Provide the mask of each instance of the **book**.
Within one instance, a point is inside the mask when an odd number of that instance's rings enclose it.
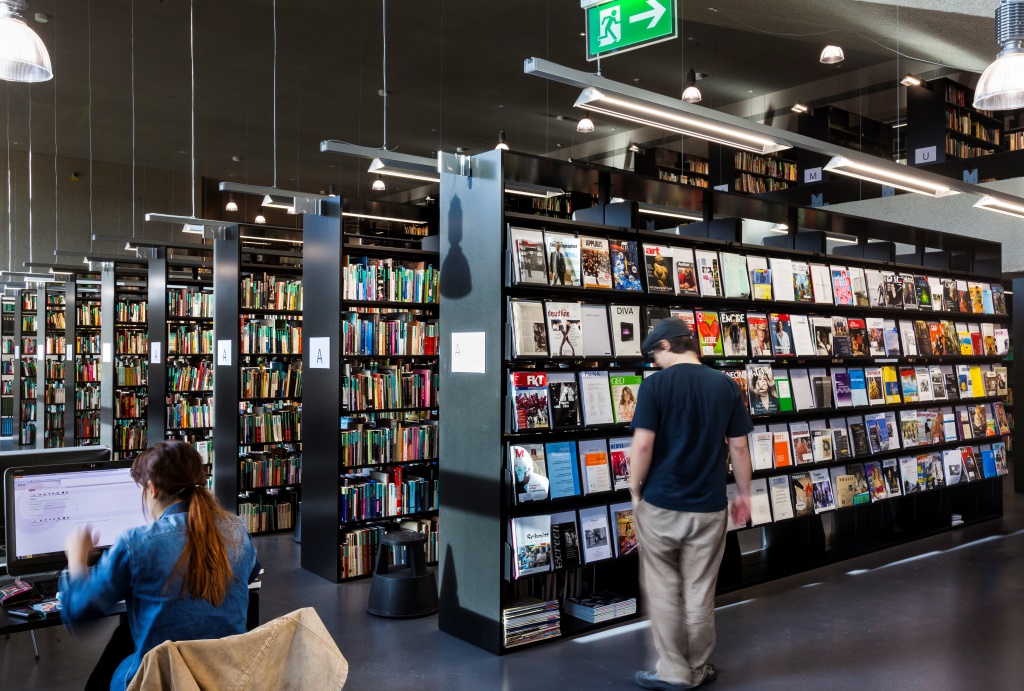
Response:
[[[611,289],[612,285],[611,264],[608,240],[603,238],[581,236],[581,268],[584,288]]]
[[[855,303],[853,291],[852,280],[847,267],[833,266],[830,269],[831,273],[833,297],[836,305],[854,305]]]
[[[806,369],[791,369],[789,372],[794,404],[795,409],[799,411],[809,410],[814,408],[814,401],[810,376]]]
[[[943,326],[938,322],[927,322],[928,336],[929,345],[928,349],[931,355],[938,356],[944,356],[949,354],[946,348],[945,332]]]
[[[770,318],[772,351],[775,356],[789,356],[794,355],[794,343],[793,334],[790,322],[790,314],[771,313]]]
[[[940,280],[942,286],[941,303],[942,311],[951,312],[959,312],[959,304],[960,302],[955,280],[944,278]]]
[[[862,422],[858,422],[850,425],[849,429],[853,455],[858,457],[870,454],[870,449],[866,425]]]
[[[550,428],[548,404],[547,377],[545,373],[534,371],[530,372],[514,372],[510,373],[512,388],[514,431],[520,431],[534,429],[546,429]]]
[[[994,356],[998,355],[996,345],[994,325],[990,323],[981,324],[982,344],[982,351],[985,356]]]
[[[968,291],[970,299],[971,312],[975,314],[984,314],[985,310],[982,284],[977,282],[968,282]]]
[[[795,517],[794,515],[789,476],[783,475],[774,477],[769,478],[769,483],[771,506],[771,511],[775,522]]]
[[[1007,451],[1005,442],[992,443],[992,451],[997,472],[999,476],[1004,476],[1008,474],[1007,457]]]
[[[751,415],[771,415],[779,412],[779,397],[772,366],[768,364],[747,364],[746,368],[747,376],[747,388]]]
[[[965,440],[973,438],[973,427],[971,423],[970,409],[966,408],[956,408],[955,413],[957,420],[957,425],[959,438]]]
[[[515,554],[515,577],[520,578],[527,575],[545,572],[551,570],[550,549],[550,534],[551,530],[550,515],[541,515],[512,518],[513,547]]]
[[[886,483],[887,494],[889,498],[900,496],[902,495],[898,459],[892,458],[882,460],[882,473]]]
[[[899,274],[900,283],[903,293],[903,308],[910,310],[919,308],[918,298],[916,290],[916,280],[914,276],[909,274]]]
[[[786,370],[775,370],[775,383],[778,394],[780,412],[789,412],[794,410],[794,401],[793,394],[788,374]]]
[[[959,297],[959,313],[969,314],[972,313],[972,308],[971,297],[969,294],[968,281],[961,279],[956,279],[956,286]]]
[[[774,468],[774,438],[773,433],[768,431],[755,429],[748,436],[748,440],[753,470],[764,470]]]
[[[880,271],[871,269],[865,269],[865,274],[867,286],[869,306],[874,307],[886,307],[886,293],[884,281]]]
[[[895,320],[884,319],[884,336],[886,352],[886,357],[900,357],[902,353],[900,349],[899,332]]]
[[[833,304],[833,296],[831,282],[831,274],[827,266],[815,264],[810,264],[811,281],[814,293],[814,302],[818,304]]]
[[[1008,371],[1006,366],[993,366],[993,371],[996,375],[996,396],[1007,396],[1009,383],[1008,380]]]
[[[763,478],[752,479],[750,485],[750,522],[751,526],[756,526],[772,522],[771,505],[767,479]]]
[[[798,302],[814,302],[814,292],[810,267],[807,263],[799,262],[792,262],[792,291],[793,299]]]
[[[847,473],[855,478],[855,491],[852,504],[856,505],[870,502],[870,490],[867,476],[864,464],[858,463],[848,466]]]
[[[871,454],[876,454],[888,450],[889,444],[889,438],[888,427],[886,423],[886,418],[884,413],[876,413],[865,416],[865,425],[869,450]]]
[[[545,256],[544,236],[542,231],[522,228],[510,227],[509,234],[513,260],[513,276],[516,284],[548,284]]]
[[[549,372],[547,376],[548,397],[550,409],[550,428],[555,429],[564,429],[578,427],[581,423],[579,386],[574,372]]]
[[[801,421],[799,422],[793,422],[789,424],[790,435],[792,444],[793,460],[795,465],[799,465],[807,463],[813,463],[815,460],[812,450],[812,441],[811,434],[807,422]]]
[[[898,369],[900,381],[900,388],[902,392],[902,403],[917,402],[919,399],[915,369],[912,367],[902,366]]]
[[[982,373],[984,392],[985,397],[995,397],[997,394],[997,380],[998,376],[996,372],[992,371],[984,371]]]
[[[857,318],[851,318],[847,319],[852,355],[858,357],[867,357],[869,354],[869,347],[867,337],[866,320]]]
[[[796,300],[795,289],[794,284],[796,267],[790,259],[784,258],[769,258],[774,296],[775,301],[790,302]]]
[[[852,381],[849,373],[843,369],[837,368],[832,368],[832,379],[836,408],[849,407],[853,405],[852,390]]]
[[[919,401],[929,401],[934,400],[934,395],[931,376],[928,367],[924,366],[913,367],[915,376]]]
[[[816,514],[833,510],[837,507],[833,488],[830,476],[828,470],[822,469],[810,470],[810,476],[812,484],[812,495],[814,511]]]
[[[1004,435],[1009,434],[1011,430],[1003,402],[997,401],[992,404],[993,414],[996,424],[997,429],[999,434]]]
[[[870,405],[867,390],[867,384],[865,376],[865,369],[851,368],[848,372],[851,401],[851,406],[866,406]]]
[[[898,404],[903,402],[901,397],[900,386],[897,370],[895,366],[886,365],[882,367],[882,378],[885,401],[886,404]]]
[[[960,354],[960,342],[955,324],[949,321],[941,321],[940,325],[943,331],[945,340],[944,348],[946,355],[955,355]]]
[[[723,335],[722,342],[723,352],[726,357],[746,357],[748,353],[747,322],[746,312],[723,311],[720,315],[720,322]]]
[[[1005,290],[1003,286],[995,283],[991,285],[991,290],[993,306],[993,313],[999,315],[1007,315],[1007,307],[1005,297]]]
[[[980,470],[978,465],[978,461],[974,453],[974,447],[968,446],[964,446],[959,449],[963,463],[963,472],[965,479],[969,482],[981,479]]]
[[[819,463],[830,462],[834,460],[833,445],[831,430],[827,428],[825,429],[816,429],[811,432],[812,436],[813,458],[814,462]]]
[[[584,425],[588,427],[597,425],[614,424],[614,416],[610,394],[608,370],[588,370],[579,371],[580,389],[583,407],[583,415]]]
[[[548,357],[547,328],[543,303],[535,301],[515,300],[510,302],[512,317],[513,343],[513,357]]]
[[[982,404],[968,406],[968,411],[970,418],[971,435],[975,438],[987,436],[987,421],[986,406]]]
[[[547,324],[549,353],[552,358],[559,357],[578,357],[583,355],[582,322],[582,305],[577,302],[545,302],[544,305]]]
[[[924,310],[932,310],[933,308],[930,285],[928,278],[924,276],[914,276],[915,285],[917,294],[917,298],[919,307]]]
[[[864,270],[858,267],[849,267],[852,288],[854,295],[854,304],[858,306],[865,307],[870,306],[866,279]]]
[[[975,355],[973,343],[970,332],[966,330],[957,330],[957,337],[960,355],[971,356]]]
[[[865,472],[867,479],[871,500],[873,502],[888,498],[887,487],[882,471],[881,462],[877,461],[869,461],[865,463]]]
[[[891,271],[882,271],[883,281],[885,285],[886,295],[886,307],[901,309],[903,308],[903,295],[902,278],[898,275]]]
[[[811,381],[812,395],[816,409],[829,409],[834,408],[833,383],[830,377],[824,369],[810,369],[808,370]]]
[[[815,350],[814,343],[812,339],[808,317],[804,315],[790,314],[790,326],[794,352],[798,356],[811,356],[815,355]]]
[[[985,396],[985,389],[980,366],[976,365],[970,365],[969,367],[971,386],[971,392],[973,397],[981,397]]]
[[[610,505],[609,509],[612,517],[612,525],[615,530],[615,557],[621,557],[634,552],[638,549],[638,539],[635,526],[633,505],[630,501]]]
[[[641,340],[640,307],[629,305],[609,305],[613,351],[616,357],[638,357],[642,355],[640,348]]]
[[[544,236],[547,257],[548,285],[571,286],[582,287],[582,280],[580,268],[580,239],[574,235],[545,231]]]
[[[852,453],[848,431],[843,428],[836,428],[832,430],[833,444],[833,455],[836,460],[844,460],[852,457]]]
[[[576,443],[571,441],[553,442],[545,444],[545,453],[549,484],[549,493],[551,499],[580,495],[581,490]]]
[[[614,491],[629,489],[630,469],[630,454],[632,441],[631,437],[613,437],[608,440],[609,451]]]
[[[722,330],[718,313],[714,311],[708,311],[697,309],[695,313],[697,332],[702,356],[720,356],[724,354],[722,339]]]
[[[969,365],[956,365],[956,371],[957,387],[960,398],[969,398],[974,397],[971,387],[970,369]]]
[[[602,506],[580,509],[579,514],[580,529],[582,534],[583,558],[584,563],[588,564],[613,557],[613,549],[609,532],[608,507]]]
[[[616,424],[631,422],[635,409],[638,391],[644,377],[633,374],[616,374],[609,377],[612,404]]]
[[[905,457],[899,459],[900,473],[902,484],[901,493],[904,495],[920,492],[922,488],[919,482],[919,469],[917,457]]]
[[[611,491],[613,486],[610,473],[607,440],[603,439],[591,439],[578,441],[578,450],[581,467],[582,486],[585,494],[590,494]]]
[[[509,446],[509,465],[514,481],[514,495],[517,503],[547,500],[549,495],[549,481],[547,475],[544,444],[519,444]]]
[[[724,296],[728,298],[750,298],[751,288],[746,268],[746,260],[743,255],[725,252],[720,252],[719,257],[722,275]]]
[[[769,333],[769,322],[766,314],[760,313],[747,313],[747,322],[750,340],[751,352],[751,357],[772,357],[772,352],[771,339]]]
[[[907,320],[899,320],[899,328],[900,340],[902,344],[903,355],[909,357],[919,355],[918,350],[914,322]]]
[[[885,389],[883,379],[882,368],[878,367],[870,367],[865,369],[865,375],[869,405],[881,405],[886,403],[885,394]]]
[[[948,367],[940,367],[943,371],[943,375],[945,379],[945,387],[947,400],[958,400],[961,396],[958,378],[958,374],[948,371],[944,371],[952,368]]]
[[[997,477],[998,473],[996,469],[994,456],[992,450],[989,448],[982,448],[980,454],[980,461],[979,465],[980,469],[980,473],[982,477],[987,478]]]
[[[673,253],[675,264],[675,289],[677,295],[688,296],[694,296],[698,295],[698,282],[692,248],[674,248]]]
[[[917,348],[918,353],[923,356],[929,356],[933,355],[932,340],[928,324],[923,320],[916,320],[914,323],[914,330]]]
[[[772,432],[773,446],[773,459],[775,468],[786,467],[792,465],[792,461],[790,449],[790,442],[789,433],[784,431]]]
[[[933,365],[928,368],[929,374],[931,381],[931,389],[933,400],[945,400],[947,397],[945,378],[939,366]]]
[[[747,255],[747,268],[751,285],[752,297],[755,300],[767,300],[769,301],[773,299],[772,288],[772,273],[768,266],[767,258],[758,256]]]
[[[700,291],[700,295],[704,297],[720,297],[724,296],[718,255],[715,251],[695,250],[694,254]]]
[[[635,241],[610,240],[609,244],[612,278],[612,287],[616,290],[641,292],[643,288],[640,275],[642,270],[637,253],[637,245]]]
[[[904,449],[922,444],[924,441],[921,437],[918,420],[918,411],[900,411],[900,427]]]
[[[933,311],[943,311],[943,298],[942,300],[943,288],[942,281],[937,277],[928,277],[928,282],[931,302]]]
[[[844,508],[853,506],[856,484],[856,478],[848,474],[844,474],[836,477],[833,482],[837,508]]]
[[[814,513],[813,492],[813,485],[809,472],[795,472],[790,477],[793,494],[793,503],[794,513],[797,517]]]
[[[832,356],[833,352],[832,331],[832,320],[827,317],[811,316],[810,321],[812,336],[814,339],[815,355],[822,356]]]
[[[675,284],[673,278],[673,259],[672,248],[665,246],[644,244],[643,248],[647,279],[648,291],[653,294],[675,294]]]
[[[950,486],[958,484],[964,480],[963,475],[963,457],[959,449],[943,450],[942,459],[943,470],[946,485]]]
[[[583,304],[581,308],[582,321],[583,355],[589,357],[612,357],[612,349],[609,326],[609,315],[608,306],[601,304]]]
[[[868,354],[871,357],[883,357],[887,355],[884,333],[885,335],[884,322],[883,318],[867,318],[865,322],[867,330]]]
[[[898,450],[900,447],[900,442],[898,430],[898,425],[895,411],[887,411],[884,413],[886,420],[886,428],[889,439],[888,447],[882,450]]]
[[[580,541],[575,511],[568,511],[551,515],[551,540],[552,566],[553,570],[574,569],[581,565]]]
[[[848,321],[845,317],[837,316],[831,318],[832,328],[832,352],[835,357],[845,357],[852,356],[852,345],[849,332]]]

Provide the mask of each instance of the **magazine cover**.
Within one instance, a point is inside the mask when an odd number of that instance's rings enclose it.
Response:
[[[701,351],[702,356],[724,355],[722,340],[722,330],[718,312],[695,310],[695,316]]]
[[[814,297],[810,268],[806,263],[793,262],[793,283],[795,300],[799,302],[814,302]]]
[[[609,451],[613,482],[613,486],[616,491],[629,488],[630,468],[630,452],[632,441],[632,437],[617,437],[609,439]]]
[[[794,355],[794,344],[793,333],[789,314],[771,313],[770,320],[772,332],[771,337],[772,349],[775,356],[785,356]]]
[[[614,290],[635,291],[643,292],[643,288],[640,276],[641,269],[638,258],[636,241],[620,241],[614,240],[609,243],[610,258],[613,286]]]
[[[531,429],[549,429],[548,395],[546,386],[547,382],[546,374],[542,372],[511,372],[515,416],[514,420],[516,431]]]
[[[519,578],[530,574],[550,571],[550,516],[546,515],[512,518],[516,553],[515,576]]]
[[[771,365],[765,364],[748,364],[746,368],[748,381],[747,385],[751,415],[768,415],[777,413],[779,409],[779,399],[777,387]]]
[[[631,421],[635,410],[638,391],[643,378],[636,375],[614,375],[609,377],[609,382],[615,419],[615,423],[619,424]]]
[[[853,356],[864,357],[869,356],[869,347],[867,335],[866,323],[864,319],[856,318],[848,318],[848,327],[852,353]]]
[[[687,296],[694,296],[698,295],[698,282],[696,274],[695,264],[692,250],[687,248],[674,248],[673,255],[675,260],[676,282],[675,286],[677,294]]]
[[[831,267],[833,295],[834,299],[836,305],[855,305],[852,282],[848,269],[841,267]]]
[[[581,260],[584,288],[612,289],[611,265],[608,240],[602,238],[584,237],[580,238],[582,246],[581,253]]]
[[[546,302],[545,311],[548,329],[548,342],[551,357],[579,357],[583,355],[582,329],[582,309],[580,303],[570,302]]]
[[[542,231],[511,227],[510,232],[510,239],[513,250],[514,266],[514,275],[518,284],[548,284],[545,258],[544,239]]]
[[[673,260],[671,247],[644,244],[643,249],[647,275],[648,289],[651,294],[674,294],[675,290],[672,272]]]
[[[548,282],[550,285],[569,286],[581,287],[580,254],[580,241],[578,237],[568,234],[548,232],[544,233],[547,255]]]
[[[773,355],[767,315],[754,313],[749,313],[747,317],[748,328],[751,346],[751,356],[756,357],[770,357]]]
[[[544,448],[543,444],[520,444],[509,446],[509,459],[515,482],[514,492],[518,503],[547,500],[549,495],[549,482],[547,476]]]
[[[742,312],[721,312],[720,321],[723,334],[723,352],[726,357],[744,357],[748,356],[746,314]]]
[[[578,427],[581,423],[579,399],[579,389],[574,372],[551,372],[547,374],[548,380],[548,395],[551,412],[550,422],[552,429],[562,429],[574,427]]]
[[[705,297],[723,297],[721,274],[717,252],[711,252],[698,250],[694,252],[701,295]]]

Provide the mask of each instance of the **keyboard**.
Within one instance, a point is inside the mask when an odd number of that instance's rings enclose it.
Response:
[[[34,581],[33,585],[39,595],[42,600],[55,599],[58,593],[59,579],[49,579],[51,580]]]

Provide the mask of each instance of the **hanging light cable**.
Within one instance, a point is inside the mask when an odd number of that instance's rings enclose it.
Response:
[[[0,0],[0,79],[18,82],[36,82],[47,81],[54,76],[48,53],[45,46],[37,34],[25,23],[19,13],[28,5],[24,0]]]

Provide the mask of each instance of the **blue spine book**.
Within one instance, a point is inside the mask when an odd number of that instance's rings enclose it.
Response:
[[[579,495],[581,490],[577,455],[576,442],[557,442],[545,444],[545,451],[549,483],[549,495],[551,499]]]

